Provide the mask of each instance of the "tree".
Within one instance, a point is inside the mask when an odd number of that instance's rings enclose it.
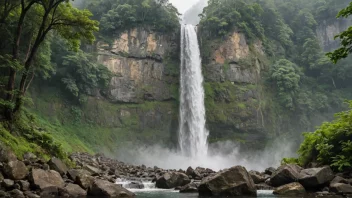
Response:
[[[335,37],[336,40],[337,38],[341,40],[341,44],[342,46],[336,50],[327,54],[328,57],[335,63],[336,63],[340,60],[347,57],[352,51],[352,27],[349,27],[349,28]],[[340,18],[343,17],[345,18],[349,17],[352,13],[352,2],[351,2],[348,7],[340,11],[336,18]]]
[[[94,32],[98,31],[98,22],[90,19],[92,15],[88,10],[80,10],[73,8],[68,0],[21,0],[21,13],[17,21],[17,27],[13,35],[14,39],[13,45],[12,60],[23,63],[23,72],[21,76],[20,84],[15,88],[17,72],[16,68],[10,67],[7,90],[6,89],[7,95],[6,100],[9,102],[15,102],[14,108],[6,110],[6,116],[8,119],[12,119],[14,113],[18,112],[18,111],[22,105],[22,100],[31,82],[31,78],[28,79],[29,74],[34,72],[33,67],[33,63],[40,47],[50,32],[55,31],[58,35],[67,40],[71,47],[77,50],[80,44],[80,40],[84,39],[90,42],[94,41]],[[19,56],[24,22],[30,11],[35,13],[39,16],[38,25],[33,28],[35,37],[28,39],[34,41],[29,43],[27,54],[21,61]]]

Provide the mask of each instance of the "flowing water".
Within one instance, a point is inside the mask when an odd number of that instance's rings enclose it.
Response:
[[[197,36],[196,27],[192,25],[182,25],[181,32],[181,74],[180,83],[181,87],[180,102],[180,114],[179,137],[179,144],[182,154],[189,157],[201,159],[207,155],[208,146],[207,144],[208,132],[205,126],[205,115],[204,96],[203,79],[201,67],[201,59]]]

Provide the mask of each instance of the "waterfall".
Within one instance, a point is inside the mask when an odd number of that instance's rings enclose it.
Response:
[[[196,30],[196,27],[192,25],[182,25],[181,32],[181,69],[180,86],[181,90],[180,97],[180,113],[179,136],[179,145],[183,155],[197,158],[206,156],[208,147],[207,142],[208,134],[209,134],[205,126],[205,115],[204,96],[203,79],[201,67],[201,60],[199,47]]]

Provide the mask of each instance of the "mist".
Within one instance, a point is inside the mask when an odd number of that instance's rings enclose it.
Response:
[[[208,156],[201,158],[191,158],[184,156],[179,152],[159,145],[149,146],[142,146],[136,147],[136,145],[130,145],[120,149],[114,157],[121,161],[135,165],[139,165],[143,164],[150,167],[157,166],[166,169],[186,169],[190,166],[194,167],[199,167],[210,168],[216,171],[232,167],[237,165],[241,165],[245,167],[249,170],[263,171],[266,167],[278,167],[283,157],[297,157],[294,152],[295,148],[294,144],[287,139],[278,139],[271,144],[266,146],[266,148],[261,151],[255,151],[247,153],[240,152],[240,145],[236,143],[229,141],[220,142],[210,145],[208,151]]]

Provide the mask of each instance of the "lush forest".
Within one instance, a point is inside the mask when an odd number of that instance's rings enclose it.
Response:
[[[172,100],[159,101],[146,99],[142,103],[120,102],[111,102],[107,99],[110,83],[115,74],[99,61],[96,47],[100,41],[113,46],[114,40],[124,33],[136,28],[144,28],[161,36],[166,35],[179,36],[180,22],[180,15],[175,7],[166,0],[87,0],[75,7],[67,0],[0,0],[0,6],[0,119],[0,141],[13,149],[20,156],[29,151],[44,156],[55,155],[62,158],[67,157],[65,152],[80,151],[97,152],[96,146],[105,144],[115,147],[115,141],[127,137],[132,141],[139,141],[161,139],[167,143],[176,139],[174,135],[168,136],[154,126],[143,131],[141,115],[136,113],[125,119],[119,119],[123,127],[115,127],[112,131],[105,126],[107,121],[117,112],[122,113],[126,109],[136,109],[146,112],[165,108],[168,113],[178,107],[178,86],[172,82],[169,88],[174,92]],[[272,136],[283,135],[301,140],[299,134],[315,127],[316,122],[312,122],[312,117],[317,117],[321,114],[332,116],[334,112],[346,110],[348,106],[344,101],[352,98],[352,59],[348,56],[351,51],[351,28],[339,35],[342,45],[340,49],[325,49],[320,43],[317,32],[319,25],[335,21],[338,13],[338,18],[347,18],[351,13],[352,7],[347,0],[289,0],[210,0],[200,16],[199,32],[203,65],[211,63],[212,46],[219,43],[235,31],[243,33],[250,46],[259,40],[263,45],[265,56],[260,61],[265,66],[261,84],[264,90],[271,94],[265,99],[271,102],[264,105],[263,109],[270,109],[270,115],[277,118],[271,124]],[[304,141],[299,150],[299,159],[287,159],[283,160],[307,165],[312,162],[331,165],[340,171],[351,166],[352,156],[351,111],[345,111],[338,114],[336,119],[330,123],[325,123],[313,133],[306,133]],[[247,109],[243,103],[234,105],[230,102],[218,107],[212,100],[217,93],[225,93],[235,98],[230,82],[212,83],[205,82],[207,114],[215,122],[224,122],[228,125],[239,125],[238,121],[218,112],[223,109]],[[171,76],[177,76],[179,67],[177,50],[174,55],[155,62],[164,62]],[[103,105],[106,111],[97,111],[101,116],[87,110],[87,106],[95,106],[90,104],[93,98],[104,98],[96,102]],[[291,130],[276,132],[274,128],[285,122]],[[241,64],[250,67],[254,65],[252,60],[242,60]],[[48,111],[52,106],[60,113],[53,115]],[[124,58],[137,58],[124,54],[118,54]],[[96,120],[89,119],[89,114],[95,114]],[[151,87],[145,86],[143,91],[148,92]],[[178,128],[173,125],[164,128]]]

